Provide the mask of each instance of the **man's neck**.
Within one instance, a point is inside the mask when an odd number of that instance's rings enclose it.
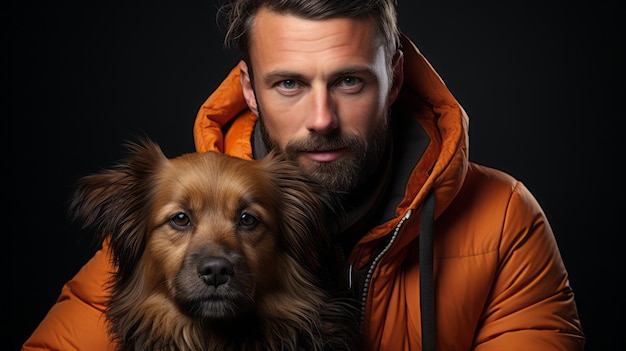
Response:
[[[346,223],[338,240],[339,240],[344,250],[349,253],[358,240],[372,227],[379,223],[371,222],[380,216],[373,215],[381,211],[381,200],[389,182],[392,161],[393,147],[391,138],[389,138],[385,152],[378,167],[376,167],[376,172],[372,174],[368,181],[352,191],[344,198],[343,202],[346,213]]]

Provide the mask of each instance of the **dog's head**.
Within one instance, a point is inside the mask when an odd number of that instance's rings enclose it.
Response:
[[[214,152],[186,154],[169,160],[156,144],[148,140],[129,145],[129,156],[111,169],[81,178],[70,206],[70,213],[86,227],[96,232],[100,241],[109,240],[113,259],[117,268],[112,285],[112,304],[120,319],[135,304],[163,304],[162,300],[173,301],[182,312],[196,319],[211,320],[233,319],[256,308],[266,300],[266,309],[275,309],[286,300],[294,283],[311,284],[311,275],[322,270],[321,258],[330,247],[331,236],[339,229],[342,211],[337,198],[301,172],[297,165],[285,160],[280,154],[272,153],[262,160],[248,161]]]

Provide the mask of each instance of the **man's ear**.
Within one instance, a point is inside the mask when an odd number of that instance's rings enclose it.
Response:
[[[404,72],[404,59],[402,50],[397,50],[396,54],[393,60],[393,66],[392,87],[391,87],[388,99],[388,106],[390,106],[398,97],[403,84]]]
[[[241,60],[238,65],[240,70],[240,81],[243,91],[244,98],[248,106],[252,112],[258,116],[258,107],[253,87],[252,79],[247,65],[245,61]]]

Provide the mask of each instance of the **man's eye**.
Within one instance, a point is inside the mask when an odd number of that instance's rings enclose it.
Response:
[[[293,89],[297,88],[298,84],[293,80],[285,80],[278,83],[278,86],[283,89]]]
[[[341,84],[345,86],[353,86],[358,84],[362,81],[358,78],[354,77],[344,77],[340,83]]]
[[[182,212],[180,212],[171,217],[170,220],[170,224],[174,227],[178,229],[182,229],[183,228],[191,225],[191,221],[189,217],[186,213]]]
[[[361,92],[364,88],[365,83],[361,78],[346,76],[339,79],[335,85],[336,90],[348,94],[355,94]]]

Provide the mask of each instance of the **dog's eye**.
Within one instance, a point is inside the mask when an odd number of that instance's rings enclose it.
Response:
[[[177,227],[185,227],[190,225],[191,223],[190,219],[187,215],[187,214],[183,212],[179,212],[170,219],[170,223]]]
[[[256,217],[248,213],[242,213],[239,219],[239,223],[237,224],[241,227],[243,227],[246,229],[252,229],[257,226],[260,222],[260,220]]]

